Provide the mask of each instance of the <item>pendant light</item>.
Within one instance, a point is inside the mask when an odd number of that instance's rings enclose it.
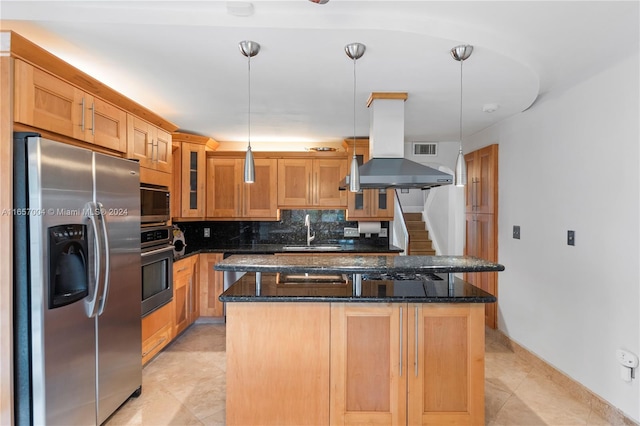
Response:
[[[251,65],[250,67],[251,58],[259,53],[260,49],[260,45],[253,41],[244,40],[239,43],[239,48],[241,52],[248,60],[248,145],[245,158],[244,171],[244,183],[253,183],[255,179],[255,168],[253,154],[252,154],[250,142],[251,138]]]
[[[356,63],[357,59],[361,58],[365,52],[366,48],[364,44],[355,42],[357,43],[352,43],[345,46],[345,52],[349,58],[353,59],[353,140],[353,155],[350,167],[349,182],[349,188],[350,192],[360,192],[360,181],[359,166],[356,155],[356,138],[355,134],[356,130]]]
[[[473,51],[473,46],[469,45],[460,45],[451,49],[451,55],[455,60],[460,62],[460,97],[459,134],[460,146],[455,168],[455,185],[461,187],[466,186],[467,176],[466,164],[462,150],[462,125],[463,121],[462,118],[463,96],[463,78],[462,69],[464,60],[469,58]]]

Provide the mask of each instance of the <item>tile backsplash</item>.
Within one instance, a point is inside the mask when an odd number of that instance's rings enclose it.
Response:
[[[311,226],[311,234],[315,234],[314,244],[333,244],[356,243],[377,246],[388,246],[389,242],[388,237],[380,237],[373,233],[370,238],[358,237],[344,237],[344,227],[358,228],[358,222],[345,220],[345,210],[310,210],[282,210],[280,221],[219,221],[181,222],[177,224],[184,233],[186,242],[191,250],[220,247],[240,246],[260,244],[306,244],[306,234],[307,230],[304,221],[305,215],[309,213]],[[204,238],[205,228],[209,228],[210,237]],[[388,229],[390,222],[382,221],[382,227]]]

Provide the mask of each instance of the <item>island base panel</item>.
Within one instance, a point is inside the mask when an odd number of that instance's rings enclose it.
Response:
[[[329,425],[329,365],[330,305],[325,303],[286,304],[280,303],[228,303],[227,308],[226,342],[227,366],[226,425]]]

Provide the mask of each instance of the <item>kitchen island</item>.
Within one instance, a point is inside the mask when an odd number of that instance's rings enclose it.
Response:
[[[484,424],[484,304],[495,302],[495,297],[453,276],[458,272],[501,271],[504,266],[472,257],[442,256],[342,256],[338,255],[298,256],[254,256],[234,255],[216,264],[215,270],[250,272],[223,293],[219,300],[226,302],[227,324],[227,389],[226,418],[229,425],[244,425],[441,424]],[[412,274],[412,279],[398,279],[400,274]]]

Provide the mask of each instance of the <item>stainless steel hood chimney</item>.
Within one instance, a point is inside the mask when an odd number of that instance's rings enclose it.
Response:
[[[367,105],[370,109],[370,126],[369,151],[371,159],[359,167],[360,177],[360,187],[364,189],[373,188],[419,188],[424,189],[453,183],[453,176],[432,168],[404,158],[404,103],[408,96],[406,92],[374,92],[369,97]],[[349,185],[349,175],[340,182],[340,189],[347,189]]]

